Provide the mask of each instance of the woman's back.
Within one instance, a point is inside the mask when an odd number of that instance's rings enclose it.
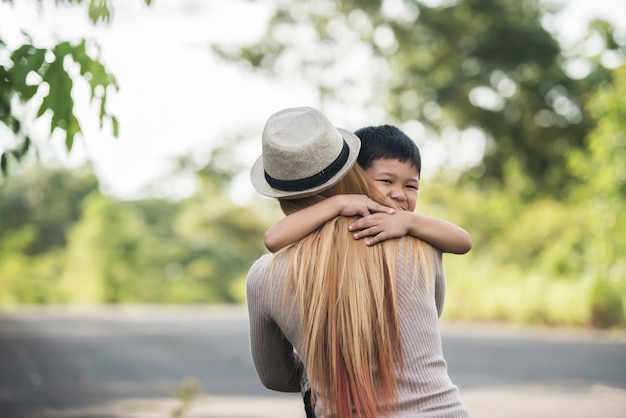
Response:
[[[386,251],[395,264],[390,270],[394,273],[396,310],[401,343],[394,369],[397,396],[386,401],[388,405],[377,404],[380,411],[388,410],[393,417],[470,417],[469,412],[460,399],[458,390],[449,379],[446,365],[442,353],[434,286],[435,277],[422,277],[414,250],[416,244],[425,249],[431,260],[434,274],[443,276],[441,253],[424,243],[410,238],[405,238],[392,242],[380,244],[380,251]],[[276,390],[299,391],[297,363],[277,365],[269,358],[275,353],[293,346],[301,356],[306,357],[308,335],[304,335],[302,318],[297,305],[297,296],[289,277],[289,265],[293,265],[293,248],[273,256],[264,256],[250,270],[248,278],[248,295],[251,323],[252,341],[257,341],[252,351],[259,376],[266,386]],[[319,384],[314,373],[310,373],[313,393],[320,401],[316,403],[316,417],[325,417],[323,406],[324,395],[319,391]],[[281,330],[288,341],[276,341],[276,328]],[[374,384],[381,378],[380,367],[374,367]],[[335,250],[343,254],[345,248]],[[335,326],[326,323],[324,327]],[[366,287],[366,283],[357,284]]]

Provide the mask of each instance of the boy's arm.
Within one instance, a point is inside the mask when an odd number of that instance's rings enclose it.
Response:
[[[271,252],[275,252],[301,239],[331,219],[337,216],[366,216],[372,213],[381,212],[392,215],[396,210],[376,203],[364,195],[336,195],[289,215],[279,221],[267,230],[264,237],[265,246]]]
[[[472,247],[472,240],[468,232],[462,228],[450,222],[437,218],[430,217],[416,213],[411,213],[413,220],[409,234],[413,236],[421,239],[440,249],[444,252],[456,254],[466,254]]]
[[[355,239],[370,237],[366,242],[367,245],[372,245],[390,238],[394,238],[409,235],[419,238],[448,253],[461,254],[467,253],[472,248],[472,241],[469,233],[456,225],[447,221],[407,211],[399,211],[391,216],[384,214],[373,214],[363,218],[355,220],[349,227],[349,231],[357,231],[354,235]]]

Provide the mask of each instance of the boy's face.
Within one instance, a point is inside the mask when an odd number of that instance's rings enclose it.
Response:
[[[419,174],[417,169],[408,161],[404,162],[394,159],[380,159],[375,161],[365,172],[375,183],[378,189],[388,197],[398,204],[402,209],[411,211],[415,210],[418,195],[419,185]]]

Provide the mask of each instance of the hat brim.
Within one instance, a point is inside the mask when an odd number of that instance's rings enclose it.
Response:
[[[300,191],[285,191],[276,189],[270,186],[266,181],[262,155],[256,160],[251,169],[250,176],[251,182],[255,189],[261,194],[272,198],[291,199],[301,198],[314,195],[338,183],[355,164],[360,151],[361,143],[360,139],[353,133],[340,128],[336,128],[341,134],[348,146],[349,150],[349,154],[345,164],[333,177],[326,182],[318,186]]]

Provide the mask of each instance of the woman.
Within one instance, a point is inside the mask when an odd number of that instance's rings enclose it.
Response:
[[[299,392],[301,372],[294,350],[299,354],[311,384],[316,417],[469,417],[469,412],[460,399],[457,387],[450,381],[442,352],[434,290],[436,277],[443,274],[440,252],[425,242],[409,237],[387,241],[375,246],[367,246],[347,233],[351,218],[337,217],[306,237],[273,255],[262,256],[249,270],[247,288],[252,358],[262,383],[270,389],[287,392]],[[262,195],[278,198],[284,213],[290,214],[336,194],[365,194],[382,205],[393,206],[392,202],[378,192],[365,173],[355,164],[360,145],[358,137],[347,131],[335,128],[325,116],[312,108],[292,108],[278,112],[270,117],[263,131],[263,153],[251,170],[251,182]]]

